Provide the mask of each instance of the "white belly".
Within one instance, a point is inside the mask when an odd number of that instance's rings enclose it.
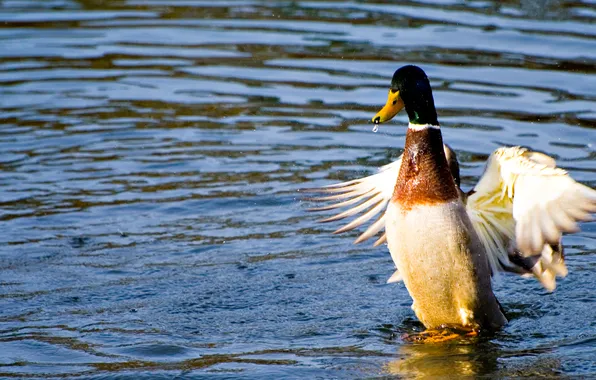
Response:
[[[445,325],[454,325],[478,327],[488,324],[502,325],[505,320],[499,309],[490,284],[490,272],[484,251],[460,200],[439,204],[414,206],[411,210],[402,210],[399,205],[392,202],[388,205],[386,228],[388,245],[394,262],[401,274],[408,290],[414,301],[413,308],[418,318],[429,328]],[[499,314],[494,316],[486,314]]]

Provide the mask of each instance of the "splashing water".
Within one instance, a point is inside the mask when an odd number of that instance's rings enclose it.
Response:
[[[372,129],[373,134],[374,133],[378,132],[379,129],[378,124],[375,124]]]

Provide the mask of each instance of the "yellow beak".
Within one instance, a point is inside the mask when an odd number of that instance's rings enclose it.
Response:
[[[374,124],[380,124],[390,120],[402,109],[404,108],[404,103],[400,96],[399,91],[390,89],[387,101],[384,107],[371,119]]]

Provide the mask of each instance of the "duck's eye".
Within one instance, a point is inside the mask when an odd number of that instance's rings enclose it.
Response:
[[[394,100],[392,104],[395,105],[396,105],[397,101],[398,100]]]

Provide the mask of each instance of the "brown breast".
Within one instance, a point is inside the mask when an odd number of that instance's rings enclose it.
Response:
[[[427,128],[420,130],[408,129],[406,136],[406,143],[399,175],[394,190],[392,201],[400,204],[403,209],[409,209],[416,205],[423,204],[444,203],[458,198],[459,194],[445,156],[440,128]]]

